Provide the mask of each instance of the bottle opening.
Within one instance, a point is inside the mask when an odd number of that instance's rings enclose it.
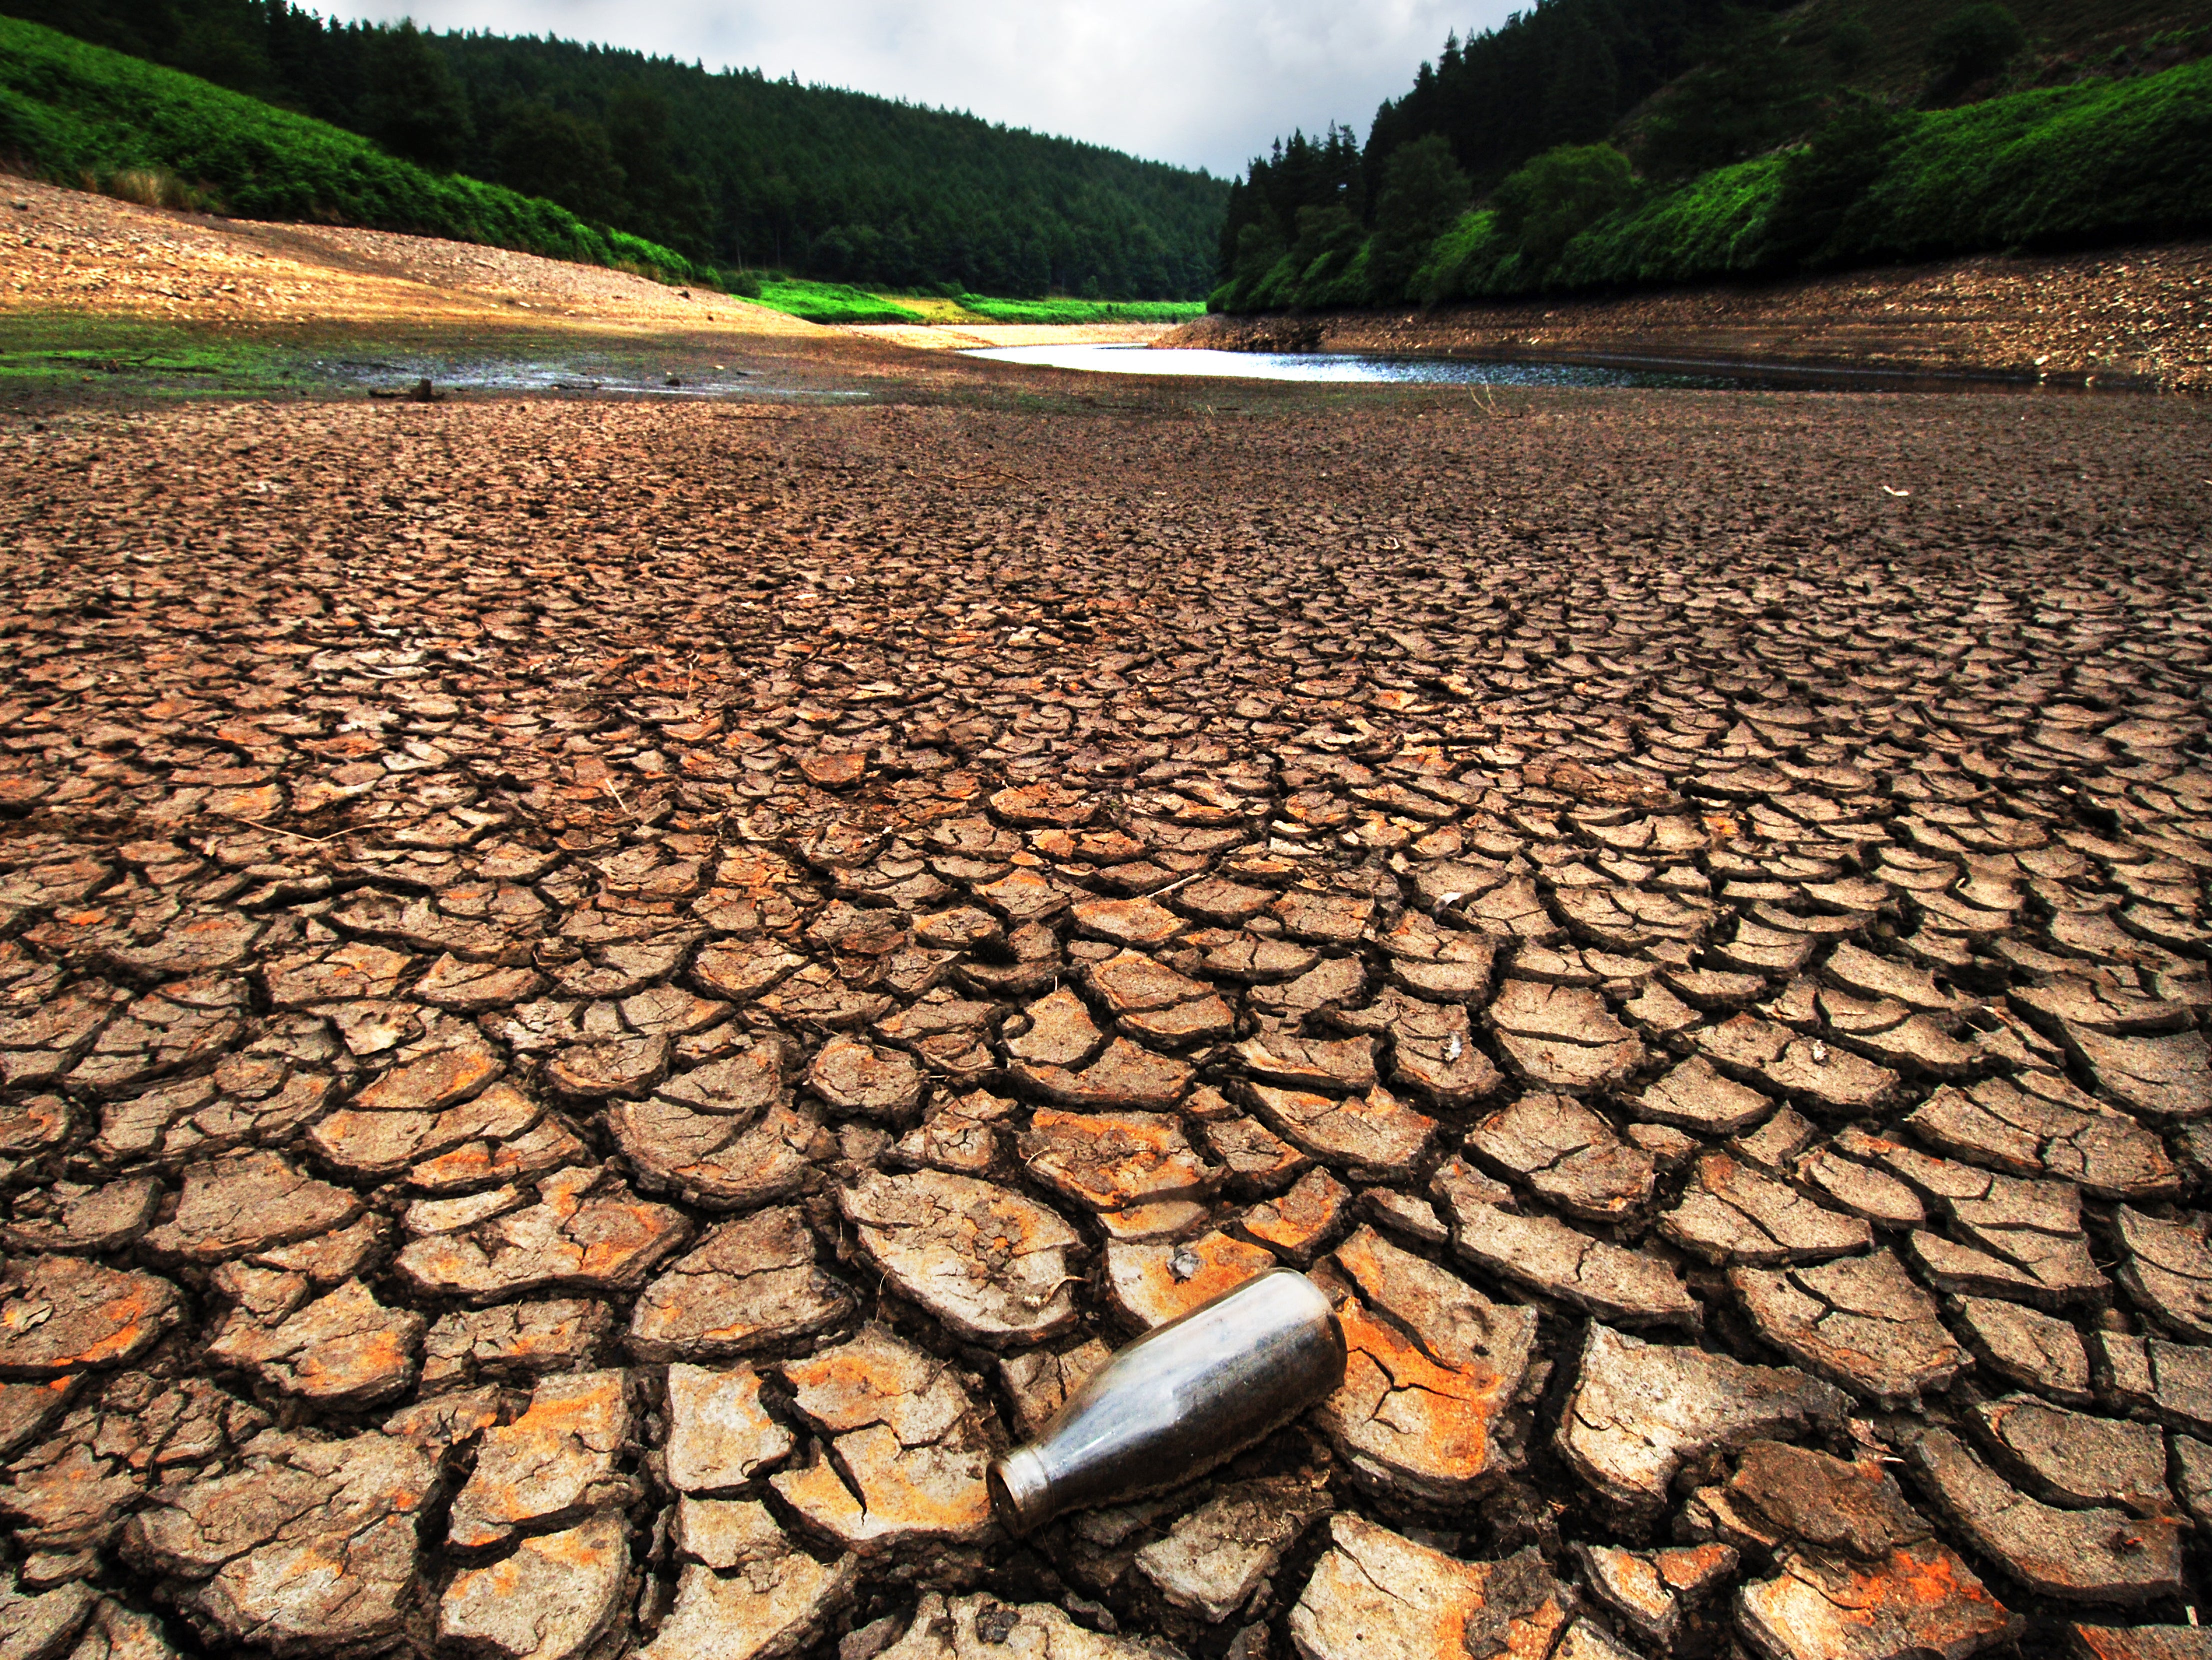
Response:
[[[1049,1517],[1048,1485],[1034,1451],[1024,1446],[993,1462],[987,1470],[987,1487],[997,1519],[1010,1535],[1020,1537]]]

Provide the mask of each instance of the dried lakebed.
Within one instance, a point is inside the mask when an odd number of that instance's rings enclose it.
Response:
[[[2212,1502],[2212,1079],[2207,1076],[2207,448],[2198,414],[2161,403],[1531,391],[1497,414],[1421,390],[1322,408],[1254,388],[1242,410],[1133,386],[1110,410],[552,402],[215,404],[0,424],[0,1488],[8,1656],[356,1656],[1339,1657],[2196,1655]],[[1279,1262],[1308,1269],[1336,1300],[1352,1353],[1343,1389],[1300,1422],[1189,1490],[1006,1539],[991,1521],[983,1468],[1130,1336]]]

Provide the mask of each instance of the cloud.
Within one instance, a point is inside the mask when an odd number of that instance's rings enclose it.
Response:
[[[1407,88],[1420,60],[1434,58],[1448,31],[1495,26],[1516,0],[664,0],[652,6],[589,0],[343,0],[339,16],[389,21],[410,14],[423,27],[544,34],[629,47],[719,68],[740,67],[972,112],[994,122],[1060,134],[1227,176],[1296,125],[1316,132],[1334,119],[1364,136],[1378,102]]]

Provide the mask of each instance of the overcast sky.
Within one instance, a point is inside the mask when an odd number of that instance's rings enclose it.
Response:
[[[718,68],[735,66],[970,112],[986,119],[1077,137],[1227,176],[1294,125],[1318,132],[1333,119],[1350,124],[1363,139],[1378,102],[1407,88],[1419,61],[1435,57],[1448,31],[1492,27],[1523,0],[340,0],[338,15],[390,21],[410,15],[427,29],[475,28],[618,45]]]

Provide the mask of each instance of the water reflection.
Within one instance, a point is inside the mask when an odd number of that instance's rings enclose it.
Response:
[[[1525,387],[1662,387],[1729,390],[1814,387],[1855,390],[1987,389],[2013,383],[1962,377],[1937,377],[1909,371],[1823,371],[1785,367],[1655,366],[1452,358],[1396,358],[1346,353],[1282,354],[1109,344],[1068,344],[971,350],[965,356],[1002,362],[1095,373],[1355,384],[1435,384]]]

